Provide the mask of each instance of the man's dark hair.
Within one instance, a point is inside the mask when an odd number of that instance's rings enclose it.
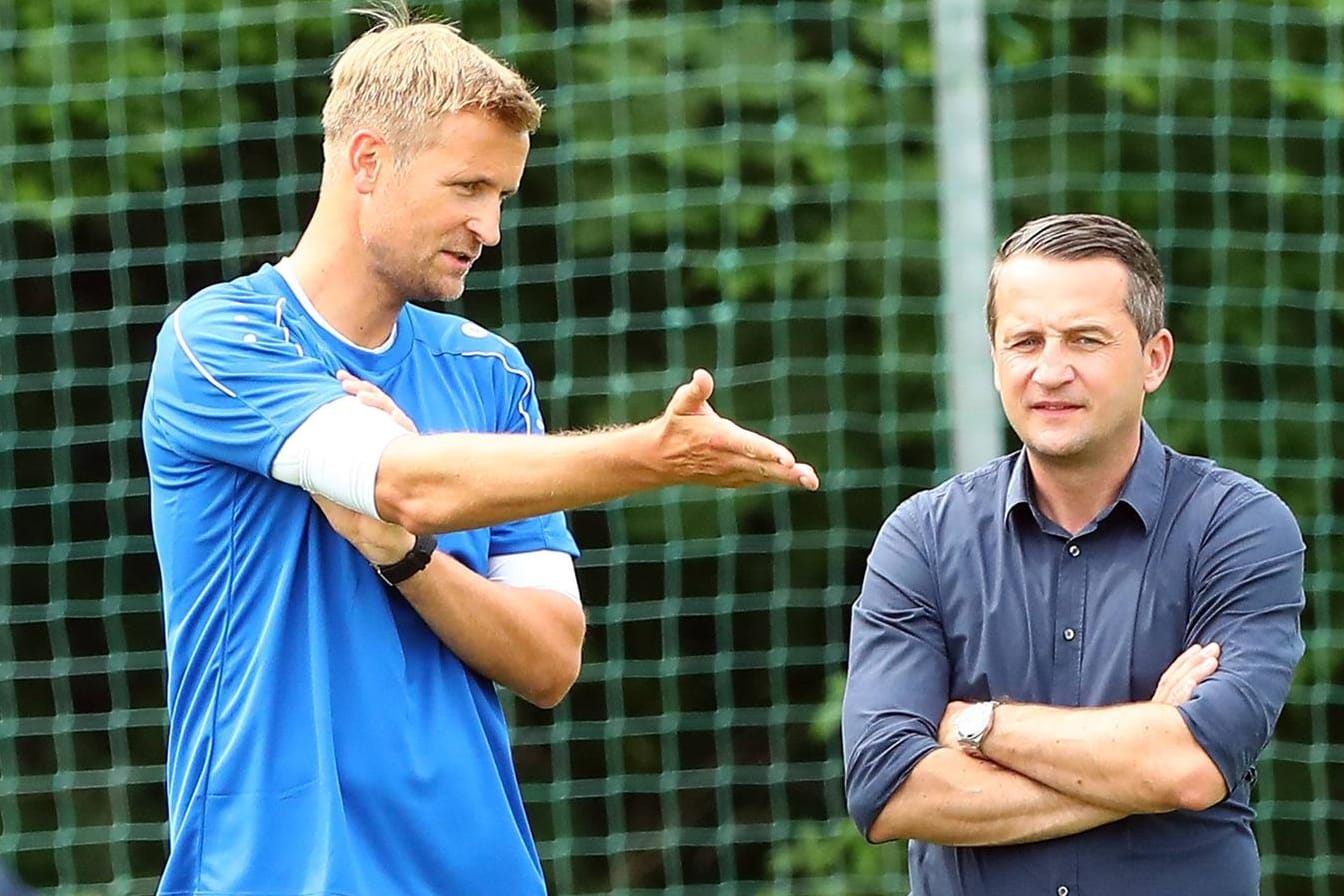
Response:
[[[1023,225],[1001,244],[990,272],[986,313],[989,336],[993,338],[997,319],[995,301],[999,273],[1003,264],[1014,256],[1033,256],[1061,260],[1079,260],[1095,258],[1111,258],[1123,264],[1129,273],[1129,286],[1125,300],[1126,309],[1136,325],[1141,343],[1145,345],[1164,325],[1164,279],[1160,265],[1151,246],[1133,227],[1115,218],[1094,214],[1068,214],[1038,218]]]

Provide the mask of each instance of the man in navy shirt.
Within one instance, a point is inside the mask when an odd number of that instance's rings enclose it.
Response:
[[[521,77],[443,24],[409,22],[404,5],[382,3],[378,26],[351,44],[336,63],[323,116],[325,163],[317,211],[292,255],[243,278],[206,288],[171,314],[160,335],[143,418],[155,540],[163,575],[170,727],[167,764],[171,847],[160,896],[379,896],[445,893],[541,896],[546,886],[516,781],[496,683],[543,707],[559,702],[577,676],[585,624],[573,564],[576,547],[559,510],[678,482],[730,487],[770,481],[816,488],[816,474],[778,445],[713,414],[709,374],[698,370],[654,422],[584,434],[545,437],[532,375],[516,347],[469,321],[408,305],[410,299],[455,300],[478,253],[500,241],[500,203],[518,189],[540,106]]]
[[[879,531],[855,608],[842,724],[850,814],[871,842],[908,837],[910,882],[920,896],[1188,896],[1195,893],[1253,896],[1260,888],[1250,800],[1255,760],[1270,738],[1304,647],[1298,624],[1303,604],[1303,541],[1290,511],[1273,493],[1246,477],[1166,448],[1142,419],[1143,399],[1163,383],[1174,345],[1163,323],[1163,280],[1153,250],[1131,226],[1104,216],[1066,215],[1030,221],[1001,245],[989,282],[988,319],[997,390],[1024,449],[904,501]]]

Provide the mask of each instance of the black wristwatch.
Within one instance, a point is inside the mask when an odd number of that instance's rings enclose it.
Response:
[[[436,538],[432,535],[418,535],[412,547],[404,557],[395,563],[384,565],[373,564],[373,568],[379,577],[389,585],[395,586],[405,581],[428,566],[437,547]]]

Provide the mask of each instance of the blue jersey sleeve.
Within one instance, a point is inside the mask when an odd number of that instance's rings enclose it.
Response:
[[[536,395],[535,380],[531,371],[516,348],[505,342],[504,367],[511,375],[504,379],[499,395],[496,424],[499,432],[532,435],[544,434],[545,428]],[[562,512],[497,525],[491,529],[489,555],[498,556],[540,550],[556,550],[578,557],[579,552]]]
[[[146,402],[146,425],[183,454],[203,461],[222,462],[267,476],[281,445],[313,411],[345,394],[333,372],[294,341],[277,308],[205,292],[187,302],[169,317],[160,334]]]

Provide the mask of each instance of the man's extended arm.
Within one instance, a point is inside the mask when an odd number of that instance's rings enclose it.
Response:
[[[610,500],[653,488],[682,484],[734,487],[773,482],[814,489],[819,485],[812,467],[798,462],[785,447],[718,416],[709,405],[714,383],[708,372],[697,370],[691,381],[678,389],[662,416],[642,424],[578,434],[543,437],[456,433],[398,438],[387,445],[379,464],[374,496],[379,516],[418,534],[477,528]]]

